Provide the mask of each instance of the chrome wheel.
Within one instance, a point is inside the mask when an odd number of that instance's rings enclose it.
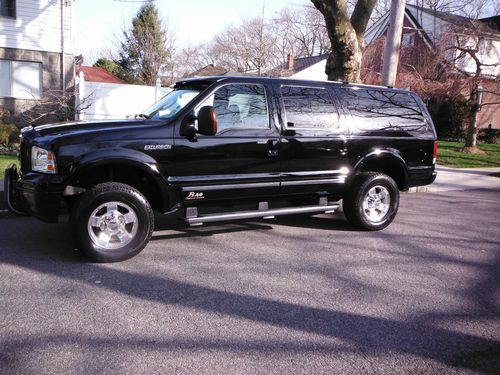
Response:
[[[94,245],[99,248],[108,250],[119,249],[127,245],[133,240],[137,233],[138,225],[138,218],[136,212],[128,205],[122,202],[112,201],[100,205],[93,211],[89,218],[87,227],[91,239]]]
[[[364,198],[362,208],[366,219],[372,222],[378,222],[382,221],[388,212],[390,208],[390,202],[391,200],[389,192],[387,188],[380,185],[376,185],[370,189]]]

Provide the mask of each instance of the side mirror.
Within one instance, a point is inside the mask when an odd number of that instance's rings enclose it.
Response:
[[[215,108],[211,106],[204,106],[199,110],[198,115],[198,133],[203,135],[212,136],[217,133],[217,122]]]
[[[193,112],[186,116],[182,121],[180,128],[180,135],[185,137],[190,138],[194,137],[197,131],[195,124],[196,117]]]

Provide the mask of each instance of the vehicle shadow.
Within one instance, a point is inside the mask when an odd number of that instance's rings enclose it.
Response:
[[[105,280],[99,287],[124,296],[157,303],[175,305],[190,309],[240,318],[253,322],[334,339],[339,339],[349,343],[349,349],[338,345],[338,341],[318,347],[314,340],[304,341],[299,346],[261,344],[251,337],[227,342],[184,339],[186,350],[202,349],[209,345],[212,349],[242,351],[248,348],[258,351],[308,351],[323,350],[328,352],[355,351],[364,356],[399,353],[425,358],[450,366],[488,373],[499,363],[500,342],[468,333],[459,332],[419,319],[418,315],[403,321],[322,307],[313,307],[277,299],[238,293],[158,275],[124,269],[120,264],[103,267],[89,263],[84,263],[81,254],[73,250],[69,245],[71,238],[65,224],[51,226],[26,218],[16,218],[0,224],[0,236],[1,242],[0,263],[70,280],[95,287],[94,282],[85,276],[89,274],[98,275],[100,280]],[[31,341],[27,338],[0,338],[2,349],[2,361],[11,361],[15,363],[20,351],[36,351],[38,345],[45,345],[51,341],[62,348],[81,338],[72,336],[46,336],[43,341]],[[91,347],[106,348],[110,349],[117,345],[122,347],[151,349],[160,347],[164,350],[178,350],[179,342],[167,337],[163,340],[126,339],[128,340],[81,337]],[[493,268],[487,268],[494,271],[500,269],[500,258],[496,257]],[[448,314],[432,317],[437,320],[447,320]],[[486,275],[485,280],[497,280],[497,275]],[[243,230],[254,230],[253,223],[248,226],[243,226]],[[408,245],[402,238],[401,245]],[[28,236],[25,231],[27,227],[30,232]]]

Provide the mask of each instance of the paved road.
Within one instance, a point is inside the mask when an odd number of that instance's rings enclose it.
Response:
[[[398,220],[384,231],[376,233],[358,232],[347,225],[342,216],[291,217],[269,222],[212,225],[195,229],[159,231],[142,254],[126,262],[108,265],[89,264],[71,245],[71,237],[65,225],[50,226],[28,218],[0,218],[0,373],[60,374],[175,373],[385,373],[492,373],[500,371],[500,190],[404,195]]]

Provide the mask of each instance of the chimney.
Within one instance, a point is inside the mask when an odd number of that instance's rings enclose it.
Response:
[[[286,65],[288,70],[293,70],[294,68],[294,56],[292,54],[288,54],[287,57],[287,65]]]

